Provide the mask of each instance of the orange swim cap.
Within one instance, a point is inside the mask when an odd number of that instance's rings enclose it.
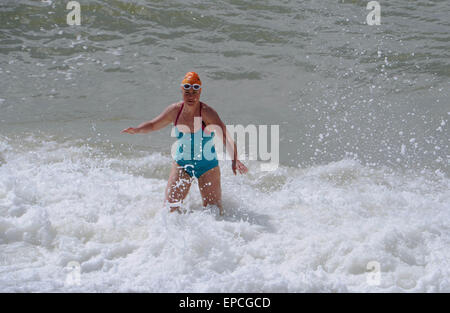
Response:
[[[193,72],[187,72],[185,76],[183,80],[182,79],[182,84],[187,84],[185,83],[193,84],[197,84],[201,85],[201,81],[199,76],[197,73]]]

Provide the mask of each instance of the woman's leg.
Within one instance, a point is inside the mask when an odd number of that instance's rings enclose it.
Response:
[[[223,215],[221,192],[220,169],[218,165],[203,174],[198,178],[198,183],[203,202],[203,206],[211,205],[215,205],[219,207],[220,215]]]
[[[175,162],[173,162],[169,177],[167,186],[165,192],[165,201],[169,201],[170,211],[171,212],[177,211],[181,214],[180,208],[181,202],[184,200],[188,193],[191,185],[192,179],[186,172],[186,171]]]

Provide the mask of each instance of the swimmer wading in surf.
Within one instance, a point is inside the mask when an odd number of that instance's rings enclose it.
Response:
[[[181,86],[183,101],[171,104],[158,116],[152,120],[141,124],[136,128],[132,127],[122,130],[122,133],[134,134],[145,133],[158,130],[172,123],[174,124],[177,139],[175,156],[172,165],[165,193],[165,203],[169,202],[170,212],[177,211],[181,214],[181,204],[187,195],[194,177],[197,178],[202,200],[203,206],[214,205],[218,207],[222,216],[223,210],[221,198],[220,170],[213,141],[214,135],[220,135],[228,153],[232,159],[232,169],[234,174],[238,173],[243,174],[248,172],[247,168],[237,157],[237,149],[236,144],[227,132],[226,127],[215,110],[207,104],[200,101],[202,86],[198,73],[188,72],[182,81]]]

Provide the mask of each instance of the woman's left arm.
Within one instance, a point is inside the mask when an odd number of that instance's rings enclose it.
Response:
[[[212,108],[208,106],[205,111],[204,117],[206,118],[206,121],[209,128],[212,128],[212,130],[219,130],[215,133],[221,133],[223,143],[226,147],[228,153],[232,159],[232,169],[234,174],[236,175],[236,171],[238,170],[240,174],[244,174],[248,172],[248,168],[238,159],[237,152],[237,146],[232,137],[227,131],[226,126],[220,118],[217,112]]]

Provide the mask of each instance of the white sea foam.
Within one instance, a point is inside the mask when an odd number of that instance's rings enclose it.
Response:
[[[32,138],[20,143],[0,137],[0,292],[27,291],[85,291],[216,292],[385,291],[433,292],[450,291],[449,261],[450,257],[450,191],[448,178],[439,173],[425,173],[420,176],[396,173],[384,168],[367,168],[352,159],[304,169],[280,167],[275,172],[259,172],[259,164],[252,163],[247,176],[233,176],[227,163],[221,162],[224,205],[227,216],[222,218],[213,210],[202,210],[197,184],[192,185],[186,205],[193,212],[184,215],[169,214],[163,208],[163,197],[171,159],[159,154],[131,157],[103,155],[97,148],[74,142],[36,141]],[[379,262],[381,270],[379,285],[368,284],[367,264],[372,261]],[[79,270],[79,280],[67,280],[68,275]]]

